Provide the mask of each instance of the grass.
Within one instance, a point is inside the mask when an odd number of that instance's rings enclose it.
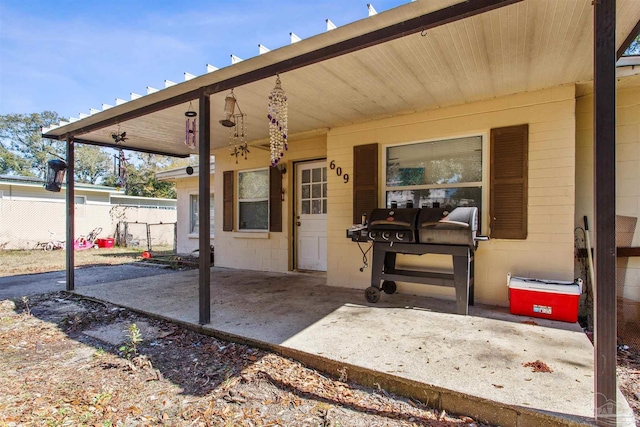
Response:
[[[65,250],[57,250],[49,252],[41,250],[0,250],[0,277],[24,274],[30,274],[64,270],[65,268]],[[139,247],[129,248],[115,247],[113,248],[104,248],[75,251],[75,266],[117,265],[135,262],[142,260],[141,255],[145,248]]]

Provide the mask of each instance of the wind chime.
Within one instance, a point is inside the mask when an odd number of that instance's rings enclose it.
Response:
[[[114,155],[114,174],[117,175],[116,185],[119,187],[127,187],[127,182],[126,159],[124,151],[120,146],[118,149],[118,156]],[[117,132],[112,132],[111,135],[116,145],[119,145],[127,140],[126,132],[121,132],[120,124],[118,124],[118,128]]]
[[[267,117],[269,121],[270,155],[271,153],[271,166],[275,167],[281,160],[285,152],[288,148],[287,133],[288,135],[288,106],[287,97],[281,86],[279,75],[277,74],[275,88],[269,93],[268,113]]]
[[[246,160],[249,152],[245,124],[246,115],[243,114],[238,103],[233,90],[225,97],[225,105],[224,110],[225,118],[219,123],[230,129],[230,142],[229,142],[231,154],[236,160],[236,165],[238,162],[238,157],[242,157]],[[235,111],[236,105],[238,109],[238,113],[236,115]]]
[[[188,109],[185,113],[185,139],[184,141],[185,145],[192,149],[196,149],[196,122],[197,112],[193,110],[191,101]]]

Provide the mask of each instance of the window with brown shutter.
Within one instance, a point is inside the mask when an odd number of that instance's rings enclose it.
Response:
[[[528,183],[528,124],[523,125],[491,129],[490,166],[490,219],[491,237],[497,239],[527,239]]]
[[[269,167],[269,231],[274,232],[282,232],[282,172],[276,167]]]
[[[223,174],[223,231],[233,231],[234,219],[234,214],[233,210],[234,202],[234,171],[224,171]]]
[[[354,146],[353,157],[353,224],[361,223],[361,216],[364,212],[368,216],[371,214],[372,210],[378,207],[378,143]]]

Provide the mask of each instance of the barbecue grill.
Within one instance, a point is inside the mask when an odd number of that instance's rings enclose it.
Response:
[[[395,281],[402,281],[441,286],[454,287],[456,291],[457,309],[458,314],[468,314],[468,306],[474,304],[474,254],[479,241],[488,240],[487,236],[478,236],[478,209],[474,207],[459,207],[450,211],[444,208],[421,208],[376,209],[371,213],[368,229],[368,238],[373,241],[373,259],[371,285],[364,293],[368,302],[379,302],[380,290],[388,294],[394,294],[397,288]],[[453,259],[453,273],[440,273],[400,269],[396,268],[396,254],[424,255],[429,253],[451,255]]]

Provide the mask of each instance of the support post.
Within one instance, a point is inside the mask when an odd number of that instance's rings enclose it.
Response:
[[[203,325],[210,323],[210,270],[211,266],[210,249],[210,128],[210,96],[206,94],[202,91],[199,98],[199,124],[198,128],[199,132],[199,324]]]
[[[617,337],[616,322],[616,244],[615,240],[616,186],[615,164],[616,84],[615,72],[616,56],[615,38],[616,34],[616,0],[599,0],[594,3],[594,173],[595,251],[595,296],[594,300],[595,322],[594,347],[595,371],[595,412],[596,424],[602,426],[617,425],[616,402],[617,392],[616,377],[616,341]]]
[[[73,243],[74,239],[75,219],[74,161],[74,142],[72,138],[67,137],[66,142],[67,171],[66,174],[66,243],[65,247],[66,255],[66,291],[73,291],[75,288],[74,261],[74,247]]]

